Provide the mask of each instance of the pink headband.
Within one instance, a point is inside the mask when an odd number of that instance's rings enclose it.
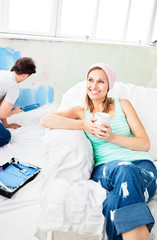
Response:
[[[113,86],[116,79],[116,74],[112,67],[106,64],[102,63],[97,63],[93,65],[92,65],[89,70],[88,73],[92,68],[97,67],[101,68],[106,74],[108,78],[109,85],[109,89],[111,89]]]

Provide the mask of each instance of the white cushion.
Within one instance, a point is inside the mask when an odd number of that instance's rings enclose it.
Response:
[[[86,137],[83,131],[79,130],[70,130],[57,129],[53,130],[48,130],[43,139],[43,152],[46,162],[43,166],[44,172],[46,176],[49,176],[49,173],[55,177],[53,178],[66,178],[73,181],[77,181],[90,178],[93,167],[93,152],[92,147],[90,141]]]
[[[64,110],[71,107],[79,105],[84,105],[85,103],[86,86],[86,81],[81,81],[83,82],[80,82],[75,85],[66,92],[63,95],[60,107],[59,107],[58,111]]]
[[[141,86],[137,86],[132,84],[125,84],[120,82],[116,82],[113,88],[109,92],[109,96],[114,97],[125,98],[129,100],[131,102],[135,109],[141,121],[145,128],[150,139],[151,145],[150,151],[151,155],[154,160],[157,160],[157,123],[156,125],[157,117],[157,112],[156,108],[157,98],[157,88],[149,88]],[[63,96],[60,108],[58,109],[61,110],[66,109],[73,106],[80,105],[84,105],[85,101],[86,84],[86,80],[78,83],[66,92]]]
[[[82,234],[103,235],[104,217],[102,214],[102,204],[106,196],[106,190],[101,187],[99,183],[89,180],[93,167],[93,150],[90,142],[86,137],[83,131],[79,130],[66,130],[59,129],[55,130],[48,130],[43,139],[43,152],[44,156],[43,173],[43,177],[39,223],[37,227],[38,231],[38,238],[41,232],[46,232],[50,230],[55,231],[68,231],[77,232]],[[42,240],[47,239],[42,236]]]
[[[128,99],[131,102],[135,109],[141,121],[145,128],[150,140],[151,144],[150,153],[153,159],[157,161],[157,123],[156,125],[157,119],[157,112],[156,108],[157,98],[157,88],[149,88],[141,86],[136,86],[132,84],[130,84],[116,83],[114,88],[110,90],[110,96],[124,98]]]

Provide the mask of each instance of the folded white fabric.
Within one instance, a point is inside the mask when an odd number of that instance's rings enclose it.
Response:
[[[40,220],[38,225],[38,229],[41,232],[55,231],[59,231],[68,232],[66,231],[76,232],[80,234],[85,234],[102,236],[103,232],[102,232],[105,221],[104,217],[102,213],[102,204],[106,196],[106,191],[97,183],[90,180],[83,180],[78,182],[74,182],[64,178],[54,180],[52,176],[47,182],[43,189],[42,194],[41,209]]]
[[[46,240],[46,233],[49,231],[77,232],[81,234],[96,235],[101,236],[103,231],[104,221],[104,217],[102,213],[102,204],[106,197],[106,190],[102,188],[99,184],[89,179],[93,168],[93,153],[91,145],[89,141],[86,137],[83,131],[77,130],[48,130],[43,139],[43,152],[45,159],[45,164],[43,164],[43,179],[40,206],[40,217],[37,229],[36,237],[39,239]]]
[[[83,131],[79,130],[66,130],[58,129],[56,130],[47,130],[47,131],[43,139],[43,151],[44,157],[46,162],[44,162],[43,167],[43,171],[45,176],[44,181],[48,178],[53,175],[54,179],[58,178],[63,177],[73,181],[76,181],[90,178],[93,167],[93,151],[90,142],[86,137]]]
[[[91,180],[82,180],[71,185],[69,189],[68,194],[65,201],[66,207],[65,207],[67,215],[67,221],[69,224],[69,230],[83,234],[101,235],[104,223],[104,217],[102,214],[102,204],[106,197],[106,192],[98,183],[94,182]]]

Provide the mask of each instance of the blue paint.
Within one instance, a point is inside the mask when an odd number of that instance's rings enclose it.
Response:
[[[14,107],[17,106],[22,107],[22,108],[29,105],[33,104],[37,104],[37,103],[41,106],[45,105],[47,103],[52,103],[54,99],[54,88],[49,86],[50,87],[41,86],[37,88],[35,88],[29,89],[31,88],[24,89],[20,89],[20,91],[19,96],[14,105]]]
[[[15,49],[9,48],[1,48],[0,46],[0,70],[10,70],[11,68],[15,63],[21,56],[20,57],[20,52],[13,50]]]
[[[39,103],[40,105],[41,106],[45,104],[46,104],[47,89],[46,87],[42,86],[40,86],[37,90],[36,88],[35,95],[35,99],[36,103]]]
[[[49,87],[48,90],[48,102],[51,103],[54,101],[54,88],[53,87]]]
[[[36,103],[34,99],[33,98],[32,89],[20,89],[19,97],[17,99],[14,105],[14,107],[17,106],[22,107],[22,108],[28,105],[30,105]]]

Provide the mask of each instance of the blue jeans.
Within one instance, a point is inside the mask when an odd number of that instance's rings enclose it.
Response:
[[[156,189],[157,170],[155,166],[151,161],[147,160],[140,160],[134,162],[118,161],[114,161],[104,164],[99,165],[93,170],[92,177],[93,180],[100,183],[102,187],[108,190],[108,194],[106,198],[103,203],[103,213],[106,219],[106,232],[109,240],[122,240],[121,232],[123,233],[143,225],[147,225],[150,232],[154,224],[154,220],[146,203],[155,193]]]
[[[9,130],[8,130],[3,126],[4,125],[0,123],[0,147],[1,147],[9,142],[11,138],[11,132],[10,134]]]

